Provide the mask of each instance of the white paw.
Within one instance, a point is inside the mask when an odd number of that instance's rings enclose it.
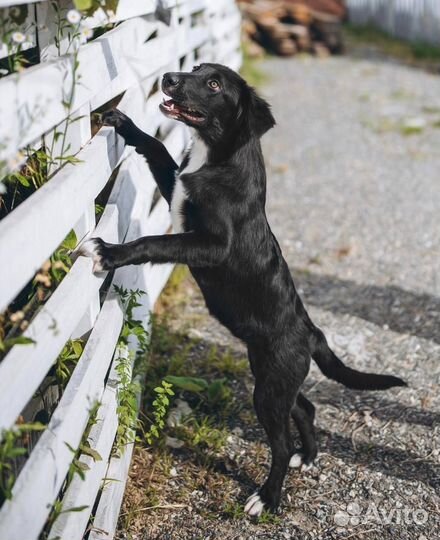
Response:
[[[93,261],[93,272],[103,272],[104,270],[102,264],[102,259],[98,252],[99,242],[95,239],[90,239],[83,242],[77,249],[77,254],[85,256],[91,258]]]
[[[244,511],[246,513],[250,516],[255,517],[260,517],[264,509],[265,503],[261,499],[258,493],[256,492],[248,498],[245,504]]]
[[[306,472],[311,470],[314,466],[314,462],[310,462],[309,464],[303,463],[301,467],[301,472]]]
[[[300,468],[303,463],[303,454],[298,452],[296,453],[294,453],[290,459],[289,463],[289,467],[294,468]]]
[[[303,453],[299,452],[295,452],[292,456],[289,462],[289,467],[294,468],[300,468],[301,472],[306,472],[310,470],[314,467],[314,463],[312,460],[312,462],[308,464],[304,463],[304,457]]]

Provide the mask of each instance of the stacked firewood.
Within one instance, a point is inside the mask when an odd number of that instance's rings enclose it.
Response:
[[[256,57],[263,55],[265,50],[284,56],[290,56],[300,52],[309,52],[321,56],[327,56],[333,53],[340,53],[343,47],[341,29],[341,24],[346,14],[343,0],[237,0],[243,15],[243,31],[245,40],[248,41],[247,49],[250,55]]]

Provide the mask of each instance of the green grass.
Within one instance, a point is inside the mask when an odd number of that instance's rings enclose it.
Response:
[[[348,48],[352,45],[372,45],[378,48],[387,55],[393,57],[410,64],[426,68],[437,68],[440,63],[440,46],[436,46],[428,43],[420,42],[409,42],[393,37],[381,30],[369,25],[361,26],[348,24],[344,26],[344,32]]]
[[[247,51],[246,44],[247,43],[243,43],[242,46],[243,58],[243,62],[240,71],[241,76],[247,81],[249,85],[258,88],[268,81],[268,77],[262,70],[260,66],[260,60],[257,60],[250,57]]]
[[[436,114],[434,115],[440,114],[440,107],[432,106],[424,106],[422,109],[423,112],[427,114]]]
[[[403,125],[400,129],[400,133],[405,136],[408,136],[420,134],[424,131],[422,127],[414,126],[407,126]]]
[[[363,126],[370,129],[375,133],[381,135],[394,132],[399,133],[404,136],[418,135],[424,132],[428,125],[412,125],[411,123],[407,123],[403,121],[399,121],[391,120],[387,118],[381,118],[374,122],[370,120],[366,120],[362,122]],[[436,127],[435,123],[431,124]]]

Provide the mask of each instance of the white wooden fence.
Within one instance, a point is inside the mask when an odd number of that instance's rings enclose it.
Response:
[[[349,20],[356,24],[373,24],[395,36],[404,39],[415,41],[421,41],[440,45],[440,0],[346,0],[349,11]]]
[[[172,11],[169,26],[156,19],[156,0],[120,0],[114,20],[121,23],[100,37],[80,46],[77,58],[79,63],[71,115],[82,118],[71,124],[68,131],[69,153],[76,153],[79,162],[61,167],[50,180],[0,222],[0,312],[8,305],[73,228],[79,239],[90,233],[111,242],[129,241],[141,235],[166,233],[170,225],[167,205],[161,198],[151,209],[155,186],[147,165],[141,157],[127,148],[111,128],[103,127],[92,138],[90,128],[90,113],[124,91],[119,107],[147,132],[154,134],[159,127],[173,156],[179,159],[189,139],[186,129],[165,119],[157,110],[161,97],[156,85],[165,71],[189,70],[195,64],[206,60],[224,63],[237,70],[240,64],[240,16],[233,0],[168,0],[162,5]],[[82,355],[46,428],[33,449],[14,484],[12,499],[5,502],[0,510],[0,540],[33,540],[38,538],[56,501],[72,460],[72,454],[67,445],[77,449],[89,418],[91,404],[99,400],[98,420],[91,430],[89,440],[103,459],[97,462],[87,456],[80,458],[90,466],[84,481],[75,476],[63,497],[63,509],[88,506],[80,512],[62,512],[49,532],[49,538],[67,540],[113,538],[132,451],[129,445],[121,458],[110,457],[118,423],[117,406],[118,379],[114,367],[115,350],[123,321],[123,313],[112,286],[101,306],[98,295],[105,276],[93,276],[91,259],[80,257],[31,322],[24,334],[35,341],[32,345],[15,345],[0,363],[0,431],[11,428],[34,394],[68,340],[91,331]],[[37,147],[42,137],[49,141],[55,127],[66,119],[66,108],[62,102],[72,85],[73,54],[56,55],[51,30],[53,13],[47,0],[40,0],[29,14],[36,24],[28,32],[31,46],[39,44],[41,63],[0,80],[0,159],[6,159],[28,144]],[[171,272],[170,265],[148,266],[129,267],[117,270],[112,282],[128,289],[140,289],[148,292],[136,314],[148,324],[149,312]],[[95,230],[94,200],[119,164],[117,177],[105,210]],[[94,28],[105,22],[105,13],[96,13],[90,23]],[[0,8],[24,2],[0,0]],[[0,48],[0,58],[8,53]],[[69,7],[68,1],[57,3]],[[112,480],[103,484],[104,477]]]

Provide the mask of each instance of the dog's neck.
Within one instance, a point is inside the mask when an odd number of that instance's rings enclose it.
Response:
[[[194,172],[208,162],[208,147],[202,139],[199,134],[194,128],[190,128],[191,138],[192,136],[192,141],[188,155],[188,161],[186,165],[182,171],[186,174]]]
[[[213,130],[214,133],[199,132],[198,129],[190,128],[193,143],[191,149],[191,154],[197,154],[202,148],[206,159],[206,163],[218,164],[226,162],[240,153],[245,152],[247,149],[259,147],[259,138],[241,125],[237,125],[227,127],[223,129]]]

